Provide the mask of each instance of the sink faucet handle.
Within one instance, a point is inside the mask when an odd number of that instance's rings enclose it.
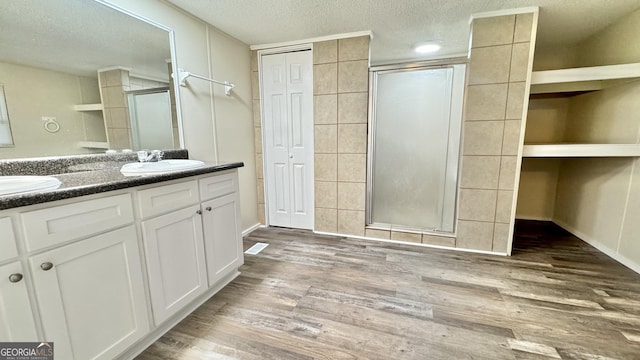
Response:
[[[139,162],[146,162],[149,155],[147,151],[145,150],[139,150],[141,151],[137,151],[137,154]]]
[[[158,161],[163,159],[164,155],[164,152],[160,150],[152,150],[151,153]]]

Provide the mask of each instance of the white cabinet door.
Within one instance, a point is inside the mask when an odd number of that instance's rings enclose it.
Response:
[[[240,219],[238,195],[239,194],[235,193],[202,203],[203,213],[203,224],[204,230],[208,277],[210,286],[214,285],[220,279],[243,264],[243,250],[240,226]]]
[[[23,274],[22,265],[18,262],[14,262],[0,267],[0,342],[31,342],[38,341],[36,329]]]
[[[91,359],[112,359],[145,335],[149,331],[149,327],[140,257],[135,228],[130,226],[68,245],[34,256],[30,260],[34,278],[35,289],[43,325],[45,340],[55,342],[55,358],[80,360]]]
[[[142,222],[143,235],[146,251],[147,266],[153,313],[155,323],[159,324],[188,304],[207,289],[206,270],[204,251],[201,210],[199,204],[180,210]]]

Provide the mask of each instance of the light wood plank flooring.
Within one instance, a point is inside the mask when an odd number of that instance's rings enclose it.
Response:
[[[258,241],[271,244],[257,256],[247,255],[239,277],[140,355],[139,360],[169,359],[640,359],[640,276],[569,234],[548,223],[518,222],[514,256],[508,257],[481,255],[394,244],[315,235],[311,232],[274,228],[258,230],[244,240],[247,248]]]

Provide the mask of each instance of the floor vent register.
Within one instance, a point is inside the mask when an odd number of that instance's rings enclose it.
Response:
[[[243,253],[251,255],[256,255],[266,248],[269,244],[267,243],[263,243],[259,242],[257,243],[248,249]]]

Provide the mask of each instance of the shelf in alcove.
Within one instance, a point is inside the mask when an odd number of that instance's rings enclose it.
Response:
[[[640,79],[640,63],[625,64],[589,67],[539,71],[532,72],[530,94],[536,94],[563,93],[578,93],[601,90],[613,86]]]
[[[103,106],[100,102],[96,104],[85,104],[75,105],[74,108],[75,111],[101,111],[103,110]]]
[[[538,144],[536,145],[524,145],[523,150],[523,157],[576,157],[640,157],[640,144]]]
[[[78,143],[80,147],[95,149],[109,149],[108,143],[106,142],[92,141],[82,141]]]

